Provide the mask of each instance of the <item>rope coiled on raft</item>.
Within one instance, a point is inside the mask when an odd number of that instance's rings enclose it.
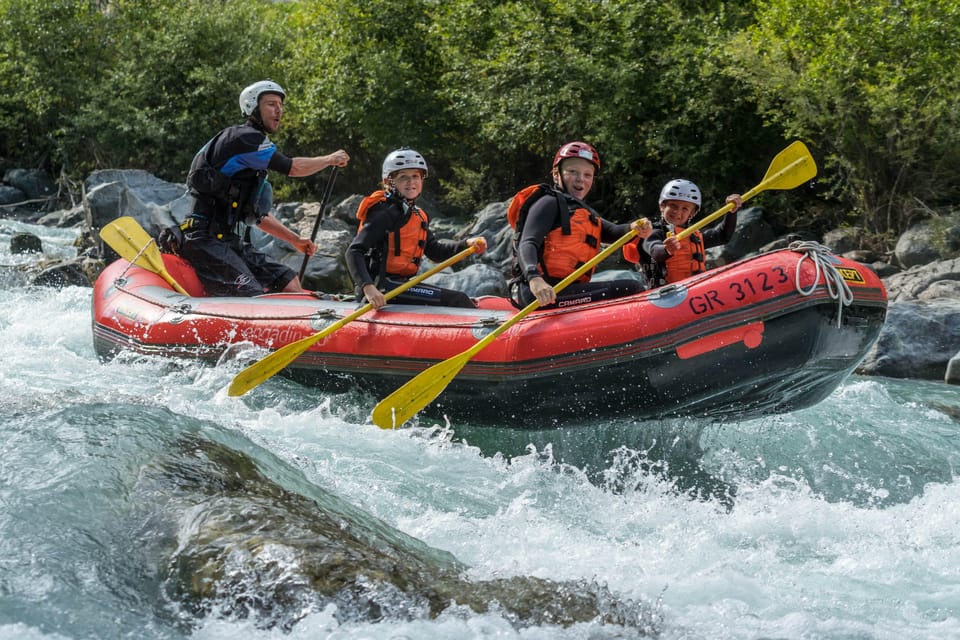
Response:
[[[822,275],[827,292],[830,297],[838,301],[837,328],[841,326],[843,306],[850,306],[854,300],[854,296],[850,288],[839,271],[834,264],[833,254],[828,247],[814,241],[793,241],[788,248],[793,251],[805,254],[797,261],[795,280],[798,293],[804,296],[809,296],[814,292],[819,284]],[[801,287],[800,276],[803,263],[808,259],[815,264],[815,278],[808,288]]]

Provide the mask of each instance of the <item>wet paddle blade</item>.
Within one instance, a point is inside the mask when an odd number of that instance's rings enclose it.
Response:
[[[235,376],[228,388],[228,395],[233,397],[243,395],[276,374],[290,364],[313,345],[355,319],[372,309],[371,304],[367,304],[352,313],[318,332],[286,345],[247,367]]]
[[[345,323],[338,323],[320,332],[286,345],[247,367],[235,376],[228,388],[228,395],[234,397],[242,395],[259,385],[286,367],[315,343]]]
[[[466,364],[474,353],[471,349],[461,354],[436,364],[422,372],[378,403],[372,413],[373,422],[382,429],[392,429],[399,428],[439,395]]]
[[[771,163],[761,183],[762,189],[785,190],[792,189],[812,179],[817,173],[816,163],[803,141],[795,141],[776,156]]]
[[[165,268],[160,251],[153,239],[133,217],[125,216],[111,221],[100,230],[100,237],[119,255],[124,259],[142,268],[159,275],[177,291],[182,294],[188,295],[186,291],[180,286]]]

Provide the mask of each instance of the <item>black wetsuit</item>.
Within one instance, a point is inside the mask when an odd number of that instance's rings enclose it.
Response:
[[[346,251],[345,258],[350,275],[355,285],[357,300],[363,300],[363,286],[373,284],[381,291],[386,292],[403,284],[409,277],[387,273],[384,267],[386,263],[385,252],[391,250],[388,244],[390,232],[399,229],[410,219],[410,206],[395,194],[391,194],[385,201],[374,204],[367,212],[365,221]],[[448,306],[472,308],[476,306],[470,297],[459,291],[421,283],[392,298],[395,303]],[[467,242],[439,239],[427,227],[423,255],[435,262],[441,262],[467,248]]]
[[[244,237],[243,225],[258,224],[272,209],[272,190],[265,178],[268,169],[288,175],[292,166],[292,160],[278,151],[275,145],[254,119],[244,124],[231,126],[221,131],[198,152],[191,166],[191,173],[206,163],[230,179],[233,191],[228,198],[218,198],[191,188],[191,194],[194,198],[193,211],[185,224],[184,243],[179,252],[195,269],[208,294],[221,295],[251,296],[282,290],[297,275],[292,269],[255,250]]]

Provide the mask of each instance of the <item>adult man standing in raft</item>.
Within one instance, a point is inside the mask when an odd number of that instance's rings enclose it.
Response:
[[[179,254],[191,263],[209,295],[254,296],[269,292],[304,292],[295,271],[255,250],[244,232],[244,225],[256,225],[263,231],[290,244],[303,254],[312,255],[316,250],[316,244],[285,227],[272,213],[272,188],[266,177],[269,170],[293,177],[310,176],[330,166],[345,167],[349,161],[349,155],[342,149],[323,156],[290,158],[281,153],[268,136],[279,129],[284,107],[285,92],[276,82],[265,80],[250,84],[240,92],[239,103],[247,122],[225,128],[212,138],[194,157],[187,180],[194,201],[192,213],[180,227],[185,236]]]

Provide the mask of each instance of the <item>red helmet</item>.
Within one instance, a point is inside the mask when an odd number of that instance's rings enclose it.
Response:
[[[595,148],[586,142],[578,141],[565,143],[557,152],[554,158],[553,164],[553,168],[556,168],[562,160],[569,158],[582,158],[591,162],[599,172],[601,166],[599,155]]]

